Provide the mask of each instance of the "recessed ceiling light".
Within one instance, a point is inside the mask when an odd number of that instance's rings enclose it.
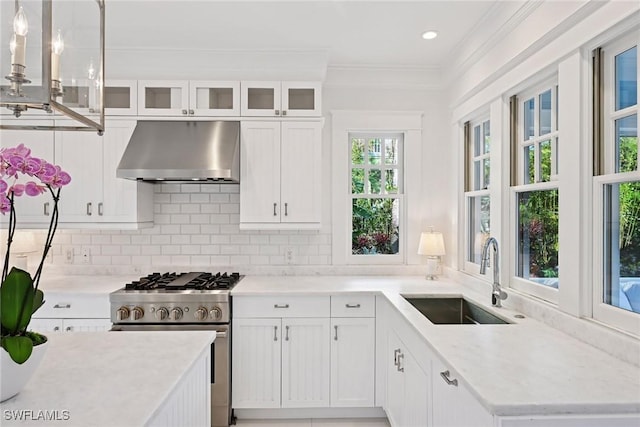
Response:
[[[436,38],[438,34],[437,31],[433,30],[430,30],[423,33],[422,36],[423,39],[430,40]]]

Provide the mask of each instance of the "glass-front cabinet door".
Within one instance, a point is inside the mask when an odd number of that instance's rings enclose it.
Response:
[[[186,80],[168,80],[160,81],[140,80],[138,83],[138,115],[155,116],[189,116],[189,82]]]
[[[278,81],[243,81],[241,84],[241,112],[243,116],[264,116],[268,117],[281,116],[281,83]]]
[[[104,101],[105,115],[137,115],[137,81],[133,80],[113,80],[107,82],[104,88]],[[86,80],[72,85],[62,86],[62,98],[63,104],[84,115],[99,115],[99,88],[96,82],[91,80]]]
[[[189,115],[202,116],[240,116],[240,81],[190,81],[189,86]]]
[[[281,91],[282,89],[282,115],[287,116],[313,117],[317,116],[321,116],[321,82],[282,82]]]

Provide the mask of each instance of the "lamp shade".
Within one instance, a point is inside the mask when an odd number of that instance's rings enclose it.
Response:
[[[442,233],[438,232],[422,232],[421,234],[418,251],[418,255],[437,256],[441,256],[445,255],[445,250],[444,241]]]

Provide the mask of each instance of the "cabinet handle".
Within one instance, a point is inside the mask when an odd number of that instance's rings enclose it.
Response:
[[[52,308],[57,309],[67,309],[71,308],[71,304],[57,304]]]
[[[285,110],[283,110],[282,113],[283,116],[286,116],[287,115],[287,111]]]
[[[338,339],[338,325],[334,325],[334,340],[337,341]]]
[[[103,211],[104,211],[103,207],[103,203],[101,201],[98,205],[98,214],[99,216],[103,216]]]
[[[186,109],[184,109],[181,111],[183,115],[187,115],[187,113],[188,113]]]
[[[54,327],[53,330],[54,332],[58,332],[60,329],[60,327],[58,326]]]
[[[194,115],[194,110],[190,109],[189,111],[189,115]]]
[[[73,331],[73,327],[72,326],[68,326],[65,330],[68,332],[72,332]]]
[[[457,387],[458,385],[458,380],[456,379],[451,380],[449,377],[451,371],[447,370],[446,371],[440,372],[440,375],[448,385],[451,385]]]
[[[277,336],[277,334],[278,326],[274,326],[274,341],[278,341]]]
[[[273,203],[273,216],[277,216],[276,210],[277,204],[278,203]]]
[[[217,331],[216,334],[216,338],[225,339],[228,337],[228,333],[225,331]]]
[[[285,332],[286,330],[285,337],[285,341],[289,341],[289,326],[287,326],[289,325],[285,326]]]
[[[398,356],[401,350],[399,349],[395,349],[394,352],[394,364],[397,368],[398,364]]]
[[[346,308],[359,308],[362,306],[358,303],[359,304],[351,304],[347,303],[346,305],[345,303]]]
[[[92,214],[92,204],[90,201],[88,204],[87,202],[86,214],[89,216],[93,215]]]
[[[285,208],[285,216],[288,216],[288,203],[286,203],[284,204]]]
[[[278,116],[280,115],[280,110],[275,110],[275,115]]]
[[[285,309],[289,308],[289,304],[286,304],[282,305],[274,304],[274,308],[279,309]]]
[[[402,365],[402,360],[404,359],[404,355],[403,353],[399,353],[397,359],[398,363],[397,366],[397,370],[400,372],[404,372],[404,368]]]
[[[43,212],[45,216],[49,216],[50,215],[49,210],[49,202],[45,202],[44,205],[44,212]]]

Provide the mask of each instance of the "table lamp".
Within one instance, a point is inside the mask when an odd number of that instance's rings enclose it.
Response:
[[[426,271],[426,279],[433,280],[437,277],[439,264],[440,264],[440,257],[445,255],[445,250],[444,241],[442,233],[431,230],[426,232],[422,232],[419,243],[418,254],[427,256]]]

